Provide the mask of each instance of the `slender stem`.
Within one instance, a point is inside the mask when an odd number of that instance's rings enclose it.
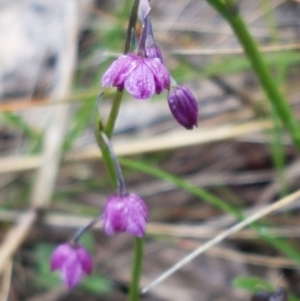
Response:
[[[132,275],[130,287],[129,298],[130,301],[138,301],[140,293],[139,288],[139,282],[141,273],[141,269],[143,256],[143,238],[135,238],[134,242],[135,254],[134,260],[132,268]]]
[[[105,134],[110,138],[112,137],[114,131],[115,125],[118,115],[122,101],[122,98],[124,93],[123,91],[121,92],[118,90],[117,89],[113,103],[112,108],[106,124],[104,130]]]
[[[112,157],[112,153],[109,147],[110,144],[106,143],[103,138],[106,134],[108,138],[113,134],[115,123],[116,122],[120,106],[123,94],[124,93],[118,92],[117,93],[119,96],[115,98],[109,118],[108,122],[104,129],[97,110],[95,125],[95,134],[97,143],[100,148],[102,153],[103,159],[107,168],[112,181],[114,187],[122,185],[117,178],[121,179],[118,175],[114,161]],[[130,287],[129,301],[139,301],[139,283],[141,272],[143,253],[143,239],[139,238],[135,238],[134,249],[134,253],[132,273]],[[125,187],[124,179],[123,181],[124,187]],[[116,101],[119,104],[115,104]],[[105,134],[103,136],[103,130]],[[117,163],[117,158],[115,158],[115,159]],[[120,173],[122,174],[120,169]]]
[[[131,47],[132,42],[134,39],[134,35],[136,26],[138,11],[139,4],[139,0],[134,0],[134,2],[132,6],[129,21],[127,31],[127,36],[125,44],[124,52],[125,54],[128,53]]]
[[[126,187],[122,172],[121,168],[114,151],[110,141],[106,135],[106,134],[102,132],[101,135],[102,138],[110,155],[110,159],[114,166],[114,172],[115,170],[117,184],[119,195],[124,196],[126,195]]]
[[[139,286],[143,256],[143,242],[144,242],[142,238],[134,238],[134,253],[132,270],[131,281],[130,286],[129,301],[138,301],[140,293],[139,292]],[[131,11],[128,27],[127,33],[127,37],[125,45],[124,53],[127,53],[130,49],[131,44],[134,39],[134,35],[136,26],[138,11],[140,0],[134,0]]]
[[[106,167],[110,177],[113,188],[117,188],[117,179],[116,172],[114,168],[114,165],[111,159],[109,150],[106,145],[103,141],[101,134],[103,131],[103,125],[100,119],[100,117],[98,113],[98,110],[96,110],[95,126],[94,131],[96,139],[96,141],[101,151],[104,163]]]
[[[207,0],[207,2],[220,12],[227,20],[241,44],[246,54],[252,65],[253,69],[257,76],[259,81],[268,97],[268,99],[290,135],[299,152],[300,150],[300,125],[288,105],[286,101],[281,94],[268,69],[255,43],[237,9],[233,10],[230,8],[236,7],[236,2],[231,0],[227,0],[227,13],[224,9],[225,4],[215,0]]]
[[[89,223],[86,226],[82,227],[79,229],[77,231],[71,239],[70,242],[72,244],[76,244],[82,235],[88,230],[101,220],[103,218],[100,216],[94,219]]]

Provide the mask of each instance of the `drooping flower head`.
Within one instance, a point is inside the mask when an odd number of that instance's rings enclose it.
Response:
[[[58,246],[54,251],[50,260],[50,267],[51,271],[59,270],[62,281],[66,287],[71,288],[80,282],[81,278],[86,274],[91,274],[92,270],[92,261],[89,255],[82,245],[77,243],[75,244],[65,243]]]
[[[113,62],[104,74],[102,78],[102,87],[117,87],[121,92],[124,88],[136,99],[147,99],[151,97],[155,94],[160,94],[164,89],[169,90],[170,86],[170,76],[168,71],[162,62],[163,61],[161,53],[154,41],[153,33],[149,15],[150,8],[148,0],[141,0],[139,7],[138,16],[143,26],[142,32],[139,41],[138,46],[135,53],[128,53],[123,55]]]
[[[176,86],[172,88],[168,94],[168,101],[169,107],[174,117],[178,123],[187,129],[191,129],[198,124],[198,104],[195,98],[191,92],[187,87],[183,86]]]
[[[136,99],[147,99],[151,97],[156,93],[159,94],[164,90],[170,88],[170,78],[168,70],[166,68],[158,58],[148,58],[132,53],[120,56],[116,61],[114,61],[104,74],[102,78],[102,86],[107,87],[116,87],[121,91],[125,88],[129,94],[130,94]]]
[[[137,237],[141,237],[143,236],[148,218],[148,211],[146,206],[143,200],[139,196],[129,193],[123,196],[118,194],[114,194],[109,197],[106,202],[103,214],[103,228],[106,234],[111,235],[122,232],[126,232],[131,234]]]

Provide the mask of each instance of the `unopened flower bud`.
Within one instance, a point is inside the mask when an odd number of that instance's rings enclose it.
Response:
[[[80,282],[81,278],[86,274],[91,274],[92,270],[92,261],[89,255],[85,249],[81,245],[77,243],[73,245],[69,243],[65,243],[60,245],[55,249],[53,253],[50,261],[50,265],[51,271],[59,270],[62,282],[69,288],[71,288]]]
[[[187,129],[193,129],[194,126],[197,126],[198,112],[198,104],[195,98],[191,92],[187,87],[183,86],[175,86],[168,94],[168,103],[171,111],[174,117],[178,123]]]
[[[143,237],[148,217],[148,211],[146,206],[143,200],[138,196],[134,194],[130,193],[128,195],[122,196],[114,194],[109,197],[107,201],[104,209],[103,218],[103,228],[106,234],[111,235],[122,232],[126,232],[131,234],[137,237]]]

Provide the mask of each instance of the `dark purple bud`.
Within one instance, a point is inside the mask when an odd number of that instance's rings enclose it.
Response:
[[[50,265],[51,271],[59,270],[62,282],[69,288],[71,288],[80,282],[81,278],[86,274],[91,274],[92,270],[92,261],[89,255],[85,249],[79,244],[72,245],[68,243],[65,243],[58,246],[54,251],[50,260]]]
[[[168,103],[171,111],[174,117],[178,123],[187,129],[191,129],[198,124],[198,104],[195,98],[188,88],[184,86],[175,86],[168,94]]]
[[[143,237],[148,217],[148,211],[146,206],[143,200],[138,196],[134,194],[130,193],[124,196],[116,195],[111,195],[108,199],[105,206],[103,216],[103,229],[107,235],[111,235],[122,232],[126,232],[138,237]]]

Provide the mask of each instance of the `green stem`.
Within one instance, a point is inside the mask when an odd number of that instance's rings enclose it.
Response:
[[[123,91],[121,92],[118,90],[117,89],[115,96],[112,107],[111,111],[104,129],[105,134],[110,138],[112,137],[114,131],[115,125],[119,112],[122,101],[122,98],[124,93]]]
[[[95,134],[97,143],[101,149],[103,160],[109,173],[113,186],[116,190],[118,181],[114,163],[112,158],[110,149],[103,139],[101,133],[104,132],[109,138],[113,135],[115,124],[119,111],[122,99],[123,92],[117,91],[112,107],[106,126],[103,129],[103,126],[98,113],[97,113],[96,117],[95,128]],[[139,301],[139,283],[141,272],[143,253],[143,239],[139,238],[135,238],[134,249],[134,255],[132,273],[130,287],[129,301]]]
[[[115,190],[117,187],[117,179],[116,172],[114,166],[114,164],[111,158],[110,151],[109,149],[103,140],[101,134],[103,131],[103,125],[101,121],[97,110],[96,116],[94,134],[95,132],[96,141],[101,151],[103,159],[103,161],[106,167],[109,174],[112,185]]]
[[[135,238],[134,242],[135,254],[134,260],[132,268],[132,275],[130,287],[129,298],[130,301],[138,301],[139,299],[139,281],[141,273],[141,269],[143,256],[143,238]]]
[[[216,0],[207,0],[207,2],[213,6],[227,20],[241,44],[246,54],[252,65],[253,69],[257,76],[259,81],[268,97],[268,99],[290,135],[299,152],[300,150],[300,125],[288,105],[286,101],[281,94],[268,69],[255,43],[238,11],[236,2],[232,0],[226,0],[226,4]],[[227,7],[227,11],[223,10]],[[236,10],[233,9],[235,6]]]

